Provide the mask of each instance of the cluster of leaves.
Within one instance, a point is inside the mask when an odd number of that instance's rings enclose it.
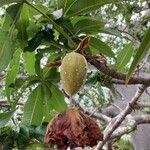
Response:
[[[134,47],[132,42],[126,45],[119,53],[115,53],[110,46],[99,38],[98,33],[105,33],[117,36],[116,33],[112,32],[110,28],[105,28],[105,21],[97,15],[97,16],[91,15],[99,8],[107,4],[119,6],[119,2],[115,0],[107,0],[103,1],[95,0],[82,0],[78,1],[74,0],[59,0],[51,2],[36,1],[32,2],[25,0],[0,0],[0,6],[4,12],[0,19],[0,72],[6,71],[5,86],[6,95],[8,102],[11,106],[10,111],[1,113],[0,116],[0,127],[3,127],[10,119],[16,110],[17,103],[20,99],[24,102],[22,99],[27,89],[25,104],[23,110],[23,116],[21,120],[21,123],[28,126],[40,126],[41,124],[50,120],[56,112],[61,112],[67,108],[67,104],[64,99],[64,95],[58,86],[60,80],[58,68],[48,68],[43,65],[63,58],[66,53],[75,49],[81,40],[81,39],[90,34],[91,38],[88,49],[86,51],[87,55],[103,54],[114,62],[113,66],[117,71],[122,72],[127,69],[127,65],[130,61],[132,57]],[[147,52],[150,46],[150,30],[148,30],[140,46],[135,55],[135,57],[132,63],[127,76],[127,80],[129,79],[138,64]],[[92,84],[97,83],[99,77],[99,73],[95,73],[94,81],[92,78]],[[99,93],[103,92],[99,83],[96,87]],[[104,102],[104,96],[102,96],[99,103],[102,105]],[[104,77],[104,82],[106,76],[101,76]]]

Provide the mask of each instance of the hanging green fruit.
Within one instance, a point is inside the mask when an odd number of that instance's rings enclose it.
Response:
[[[69,53],[64,57],[62,61],[60,74],[63,86],[64,91],[71,97],[78,92],[83,83],[86,76],[87,70],[87,62],[84,56],[80,54],[75,52],[70,52],[72,53]]]

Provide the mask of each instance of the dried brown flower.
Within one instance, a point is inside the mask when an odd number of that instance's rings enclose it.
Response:
[[[49,147],[52,147],[53,145],[57,145],[57,149],[60,150],[66,150],[69,146],[70,148],[81,147],[90,146],[92,147],[96,145],[97,143],[97,141],[103,140],[103,135],[100,130],[98,126],[94,120],[90,117],[82,112],[76,109],[67,109],[67,110],[57,115],[48,125],[44,140],[45,144]]]

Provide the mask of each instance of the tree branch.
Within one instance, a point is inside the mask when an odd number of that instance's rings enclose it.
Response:
[[[93,60],[89,62],[94,66],[100,71],[105,74],[115,79],[121,80],[125,81],[126,79],[126,75],[122,73],[120,73],[113,69],[109,67],[104,63],[97,61],[93,59]],[[128,83],[129,84],[140,84],[149,85],[150,83],[150,78],[135,77],[131,77]],[[120,83],[123,84],[123,82]]]
[[[139,88],[135,94],[135,95],[131,100],[123,111],[113,119],[107,127],[104,132],[104,139],[101,144],[100,142],[99,142],[96,148],[96,150],[101,150],[104,145],[110,138],[112,134],[118,127],[120,125],[127,115],[131,113],[132,111],[133,106],[134,106],[144,91],[147,87],[143,85],[140,87]]]
[[[150,123],[150,115],[148,114],[141,114],[143,115],[139,115],[133,116],[133,119],[129,119],[127,124],[123,126],[118,128],[112,135],[110,139],[112,140],[112,139],[121,137],[122,135],[127,134],[128,134],[136,129],[137,125],[141,124],[145,124]]]

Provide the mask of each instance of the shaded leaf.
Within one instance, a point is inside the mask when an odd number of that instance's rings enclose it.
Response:
[[[53,84],[49,84],[51,85],[48,85],[48,87],[51,93],[51,99],[50,97],[51,104],[56,111],[60,112],[66,109],[67,107],[67,105],[64,99],[64,95],[63,94],[58,88],[58,87]]]
[[[112,3],[116,1],[114,0],[107,0],[103,1],[97,0],[79,0],[81,1],[77,0],[60,0],[58,1],[60,5],[60,6],[58,7],[63,8],[65,14],[69,16],[79,15],[85,13],[89,13],[87,12],[93,11],[97,9],[106,4]]]
[[[70,19],[68,18],[62,17],[56,20],[57,25],[58,24],[65,29],[64,30],[64,31],[73,35],[73,26]]]
[[[4,5],[7,5],[15,2],[20,3],[21,3],[25,0],[0,0],[0,7]]]
[[[28,41],[28,45],[29,46],[25,47],[24,51],[27,52],[25,51],[33,52],[35,49],[36,51],[36,49],[44,40],[49,42],[51,42],[49,41],[54,39],[54,34],[53,36],[54,31],[53,30],[46,27],[44,28],[46,29],[37,32],[33,37],[31,37],[33,38]]]
[[[19,64],[20,60],[21,50],[16,50],[16,52],[15,52],[12,60],[9,67],[9,70],[6,77],[6,86],[5,87],[7,98],[10,99],[10,91],[11,93],[10,85],[15,83],[16,77],[19,71],[19,67],[20,63]]]
[[[9,38],[10,36],[15,28],[16,23],[20,15],[21,10],[22,8],[22,4],[12,4],[14,5],[9,5],[11,6],[7,7],[5,14],[5,18],[2,28],[3,30],[8,31],[9,35],[10,33]]]
[[[35,55],[36,60],[35,63],[35,71],[38,76],[42,78],[43,74],[42,72],[44,71],[41,69],[41,67],[40,63],[43,56],[43,54],[39,52]]]
[[[12,110],[12,111],[1,113],[0,114],[0,128],[4,127],[8,122],[12,116],[15,110]]]
[[[43,33],[41,32],[43,31],[40,31],[36,33],[35,36],[33,36],[31,40],[28,41],[28,45],[29,46],[25,47],[24,51],[26,52],[27,51],[32,52],[41,44],[44,37]]]
[[[29,10],[27,5],[25,3],[22,8],[20,16],[17,22],[16,27],[18,30],[18,38],[20,42],[21,47],[23,50],[25,46],[26,47],[27,46],[27,42],[28,38],[27,31],[26,32],[28,25],[29,27]]]
[[[91,48],[92,54],[100,54],[101,53],[109,57],[115,58],[115,54],[114,53],[108,45],[99,39],[92,37],[91,36],[90,43],[91,44],[89,44]]]
[[[23,125],[21,125],[20,128],[17,138],[17,145],[18,149],[26,149],[26,147],[29,143],[30,139],[29,134],[29,128],[27,126]]]
[[[64,99],[64,97],[63,93],[59,90],[57,86],[56,86],[52,83],[49,82],[49,84],[47,84],[46,92],[49,93],[51,93],[50,99],[50,103],[53,109],[54,109],[59,112],[60,112],[66,109],[67,107],[67,105]]]
[[[146,55],[150,48],[150,30],[149,28],[143,39],[140,46],[137,51],[134,58],[129,70],[127,75],[126,78],[127,83],[128,82],[132,74],[136,68],[137,66],[145,55]]]

